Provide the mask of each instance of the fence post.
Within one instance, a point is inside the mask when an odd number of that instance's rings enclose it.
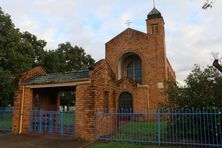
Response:
[[[65,112],[61,111],[59,116],[60,118],[60,126],[59,124],[60,130],[60,135],[63,135],[64,133],[64,113]]]
[[[38,112],[35,112],[38,114],[39,111],[39,128],[39,132],[42,133],[42,123],[43,119],[42,112],[40,109]],[[37,115],[37,116],[38,116],[38,115]]]
[[[52,134],[53,132],[53,112],[49,112],[49,134]]]
[[[161,143],[160,138],[160,133],[161,135],[160,131],[161,133],[160,128],[160,112],[159,107],[157,111],[158,117],[158,145],[162,144]]]
[[[29,132],[32,132],[32,121],[33,123],[32,118],[33,118],[32,115],[33,117],[32,110],[30,110],[30,125]]]

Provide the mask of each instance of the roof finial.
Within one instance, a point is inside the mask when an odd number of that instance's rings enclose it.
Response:
[[[153,6],[155,9],[155,0],[153,0]]]
[[[129,28],[132,23],[129,19],[128,19],[125,24],[126,24],[128,28]]]

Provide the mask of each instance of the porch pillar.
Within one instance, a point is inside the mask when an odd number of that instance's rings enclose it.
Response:
[[[13,120],[12,127],[12,132],[17,133],[19,133],[19,131],[22,133],[26,133],[29,131],[30,123],[30,110],[32,109],[33,103],[33,90],[30,88],[25,86],[20,86],[17,92],[16,93],[14,100]],[[23,101],[23,106],[22,104]],[[23,112],[22,110],[23,108]],[[23,88],[24,87],[24,90]]]

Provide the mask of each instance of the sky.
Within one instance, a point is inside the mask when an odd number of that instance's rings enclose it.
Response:
[[[47,45],[45,50],[49,50],[56,49],[59,43],[63,43],[68,41],[75,45],[83,47],[89,55],[90,54],[97,61],[105,57],[105,43],[127,28],[126,21],[129,20],[133,23],[129,27],[146,33],[146,26],[145,19],[153,7],[153,0],[61,0],[0,0],[0,5],[5,13],[8,13],[16,27],[23,31],[28,31],[33,34],[34,34],[40,39],[47,41]],[[167,55],[176,74],[177,79],[182,85],[184,80],[194,67],[194,63],[203,66],[212,65],[213,57],[211,53],[219,53],[218,56],[222,56],[222,0],[213,0],[215,1],[212,9],[202,10],[201,8],[205,0],[156,0],[156,8],[161,12],[165,22],[166,42],[166,47]]]

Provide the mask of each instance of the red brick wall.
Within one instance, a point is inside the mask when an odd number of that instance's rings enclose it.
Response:
[[[76,90],[76,130],[77,136],[78,136],[83,139],[86,139],[86,129],[85,124],[87,120],[86,117],[86,110],[85,112],[87,102],[86,101],[87,95],[86,95],[88,87],[89,89],[89,84],[83,84],[85,85],[81,84],[83,85],[77,85]]]
[[[116,107],[114,103],[115,93],[115,89],[114,76],[106,61],[102,60],[96,64],[91,72],[91,83],[87,84],[85,84],[77,85],[76,90],[76,128],[77,136],[84,139],[88,141],[94,141],[95,139],[95,131],[94,133],[95,125],[95,113],[101,111],[103,111],[104,103],[104,91],[108,91],[109,93],[109,111],[110,111],[114,112]],[[114,121],[110,118],[109,117],[106,121],[107,122],[110,120]],[[102,123],[103,121],[99,122]]]
[[[115,97],[116,84],[115,83],[115,77],[108,64],[105,60],[101,60],[101,61],[97,63],[97,64],[94,68],[91,76],[91,80],[92,86],[95,86],[95,103],[96,101],[95,107],[95,111],[98,112],[104,111],[104,93],[106,90],[109,94],[109,98],[108,96],[109,102],[108,100],[109,104],[108,105],[109,111],[115,111],[116,109],[114,105],[114,101],[113,100]]]
[[[17,94],[14,100],[14,104],[13,119],[13,126],[12,131],[16,133],[18,133],[20,128],[20,124],[22,124],[22,133],[27,133],[30,126],[30,110],[32,109],[33,99],[33,94],[32,89],[29,88],[24,86],[24,93],[23,91],[23,86],[20,86],[16,94]],[[22,94],[23,92],[24,94],[23,107],[23,114],[22,123],[20,123],[21,115],[22,96]]]
[[[109,114],[97,113],[96,116],[95,124],[96,128],[96,136],[104,136],[108,135],[113,134],[116,132],[117,124],[117,117],[116,119],[117,115],[115,114]]]
[[[146,90],[149,89],[145,87],[141,87],[138,85],[133,81],[125,77],[121,80],[117,82],[117,86],[116,91],[117,95],[115,96],[116,108],[117,109],[118,109],[119,103],[119,97],[123,92],[127,92],[131,94],[132,94],[133,98],[133,112],[146,112],[148,107],[148,98],[149,92]]]
[[[175,72],[174,72],[172,67],[169,61],[168,60],[167,58],[167,66],[166,66],[168,71],[168,75],[167,76],[168,80],[176,80],[176,77]]]
[[[13,114],[12,127],[12,131],[16,133],[20,132],[19,131],[20,118],[20,114],[21,110],[19,109],[21,109],[22,91],[23,91],[21,85],[18,90],[17,89],[16,94],[14,100],[14,107]]]
[[[95,92],[95,98],[94,96],[95,102],[95,112],[102,112],[104,111],[104,103],[105,91],[108,92],[108,111],[111,112],[116,112],[116,105],[115,101],[116,91],[115,93],[116,88],[115,81],[115,77],[108,64],[105,60],[100,60],[94,68],[92,72],[91,79],[91,85],[94,86]],[[115,118],[107,116],[106,117],[96,116],[96,122],[94,118],[94,125],[93,127],[98,124],[103,125],[108,125],[107,122],[111,123],[115,123]],[[115,127],[115,124],[111,124],[113,125],[112,129],[106,130],[104,130],[109,128],[104,126],[99,126],[103,128],[103,129],[97,129],[97,131],[100,130],[101,133],[97,133],[101,135],[98,135],[98,136],[110,134],[114,131]],[[95,113],[94,114],[93,118],[94,116],[95,118]]]
[[[59,102],[60,102],[58,97],[56,97],[57,95],[49,93],[50,94],[39,94],[40,104],[40,108],[41,110],[50,111],[59,111],[59,104],[60,106]],[[53,99],[54,101],[51,100]],[[34,97],[33,99],[35,99]]]
[[[90,113],[90,116],[84,118],[84,122],[81,123],[89,123],[87,127],[85,124],[84,128],[89,127],[88,130],[89,134],[85,133],[86,138],[88,136],[90,137],[90,131],[91,133],[92,139],[95,138],[93,134],[94,126],[98,124],[102,125],[106,125],[106,123],[114,123],[110,125],[112,125],[112,129],[107,130],[107,127],[103,126],[99,126],[100,128],[95,132],[99,132],[100,136],[110,134],[114,132],[116,124],[116,119],[113,115],[113,117],[107,116],[96,116],[96,121],[94,120],[95,114],[95,113],[104,111],[104,93],[105,91],[109,92],[108,103],[108,108],[109,112],[116,112],[118,111],[119,99],[120,94],[124,92],[128,92],[132,94],[133,96],[133,108],[134,112],[143,112],[147,111],[148,104],[148,100],[149,92],[146,87],[138,87],[136,83],[128,78],[124,78],[117,82],[116,83],[116,78],[109,65],[105,60],[100,60],[93,69],[92,71],[91,78],[91,86],[80,89],[86,93],[84,94],[91,94],[88,92],[95,92],[88,96],[88,102],[85,98],[80,99],[85,101],[84,104],[91,104],[90,106],[86,107],[86,105],[84,105],[86,110],[88,109],[88,113]],[[79,95],[77,96],[79,96],[83,94],[79,91],[78,90]],[[95,109],[93,109],[93,104],[94,106]],[[79,109],[78,107],[77,110]],[[90,110],[91,107],[91,112]],[[84,113],[87,114],[86,112]]]

